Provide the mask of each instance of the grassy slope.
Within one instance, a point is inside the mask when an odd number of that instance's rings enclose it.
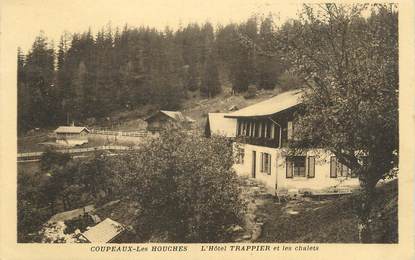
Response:
[[[220,94],[213,98],[209,99],[200,95],[199,91],[188,92],[188,97],[183,101],[181,111],[187,116],[189,116],[195,120],[197,125],[200,129],[204,129],[204,125],[206,121],[207,113],[212,112],[230,112],[228,109],[232,106],[236,106],[240,109],[249,105],[260,102],[273,96],[281,92],[278,88],[274,90],[259,90],[256,97],[251,99],[245,99],[242,94],[231,95],[231,86],[226,86],[222,86],[223,90]],[[156,108],[152,106],[144,106],[142,108],[130,111],[122,111],[114,112],[111,116],[111,120],[113,120],[113,125],[110,124],[106,125],[115,130],[121,130],[130,131],[145,128],[144,118],[150,115],[156,111]]]
[[[324,202],[306,201],[294,209],[300,212],[296,215],[290,215],[282,212],[281,207],[274,204],[267,204],[262,208],[264,217],[266,218],[262,235],[258,242],[306,242],[329,243],[358,243],[357,220],[354,209],[356,204],[356,195],[351,195],[336,199]],[[377,243],[398,243],[398,218],[397,214],[398,192],[398,185],[397,181],[392,181],[379,188],[377,192],[378,196],[374,203],[373,218],[373,240]]]
[[[200,95],[198,91],[188,93],[188,98],[183,102],[181,111],[186,115],[196,120],[196,124],[199,129],[203,130],[206,122],[207,113],[212,112],[230,112],[228,109],[232,106],[236,106],[240,109],[249,105],[260,102],[273,96],[281,91],[277,88],[274,90],[259,90],[256,97],[251,99],[245,99],[242,94],[231,95],[231,88],[224,85],[222,93],[213,98],[208,99]],[[150,115],[156,111],[156,106],[147,105],[134,110],[114,111],[108,118],[109,120],[103,119],[89,126],[93,128],[103,128],[115,131],[135,131],[145,129],[146,125],[143,119]],[[18,152],[24,152],[44,151],[45,146],[38,144],[44,142],[54,142],[50,135],[54,129],[43,129],[31,135],[19,136],[18,141]],[[95,144],[90,144],[84,146],[103,145],[102,143]]]
[[[196,92],[189,94],[190,98],[184,102],[183,106],[182,111],[185,115],[189,116],[195,120],[198,127],[204,130],[204,125],[206,121],[207,114],[211,112],[230,112],[229,109],[231,106],[235,106],[240,109],[267,99],[273,97],[281,91],[278,88],[273,90],[259,90],[256,97],[251,99],[244,99],[243,94],[239,94],[231,95],[231,88],[224,86],[223,88],[223,92],[217,96],[213,98],[209,99],[202,97]]]

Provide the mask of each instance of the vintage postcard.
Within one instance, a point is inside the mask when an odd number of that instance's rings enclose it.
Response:
[[[150,0],[7,0],[2,2],[0,19],[1,137],[1,216],[0,259],[156,259],[160,258],[311,259],[415,259],[414,190],[414,121],[415,117],[414,72],[414,16],[415,4],[411,1],[379,2],[337,1],[333,2],[241,0]]]

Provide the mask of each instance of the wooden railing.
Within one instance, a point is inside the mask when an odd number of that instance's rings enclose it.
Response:
[[[93,134],[106,135],[121,136],[140,137],[144,137],[148,134],[146,130],[132,131],[127,131],[129,132],[123,131],[104,130],[98,129],[91,129],[91,133]]]
[[[102,146],[83,148],[74,148],[62,149],[56,150],[57,152],[73,154],[74,153],[79,153],[95,151],[106,150],[133,150],[134,148],[126,146],[106,145],[108,146]],[[21,161],[35,159],[39,159],[42,155],[45,152],[28,152],[26,153],[18,153],[17,155],[17,159]]]

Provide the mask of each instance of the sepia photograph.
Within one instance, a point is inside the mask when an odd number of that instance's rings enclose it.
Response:
[[[399,3],[280,3],[276,1],[224,1],[211,8],[209,1],[18,1],[10,7],[23,12],[26,17],[16,38],[17,48],[8,50],[15,53],[17,110],[16,243],[33,243],[236,243],[242,246],[254,243],[302,243],[298,250],[311,251],[316,243],[333,244],[399,244],[398,211],[400,140]]]

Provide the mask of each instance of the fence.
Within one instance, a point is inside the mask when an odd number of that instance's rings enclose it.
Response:
[[[148,134],[146,130],[135,131],[131,131],[127,132],[123,131],[103,130],[99,129],[91,129],[91,133],[93,134],[106,135],[120,136],[139,137],[144,137]]]
[[[102,146],[86,148],[82,148],[62,149],[56,150],[57,152],[73,154],[74,153],[79,153],[95,151],[106,150],[133,150],[134,148],[126,146],[105,145],[107,146]],[[18,153],[17,156],[18,161],[23,161],[35,159],[40,159],[41,155],[42,156],[43,152],[30,152],[26,153]]]

